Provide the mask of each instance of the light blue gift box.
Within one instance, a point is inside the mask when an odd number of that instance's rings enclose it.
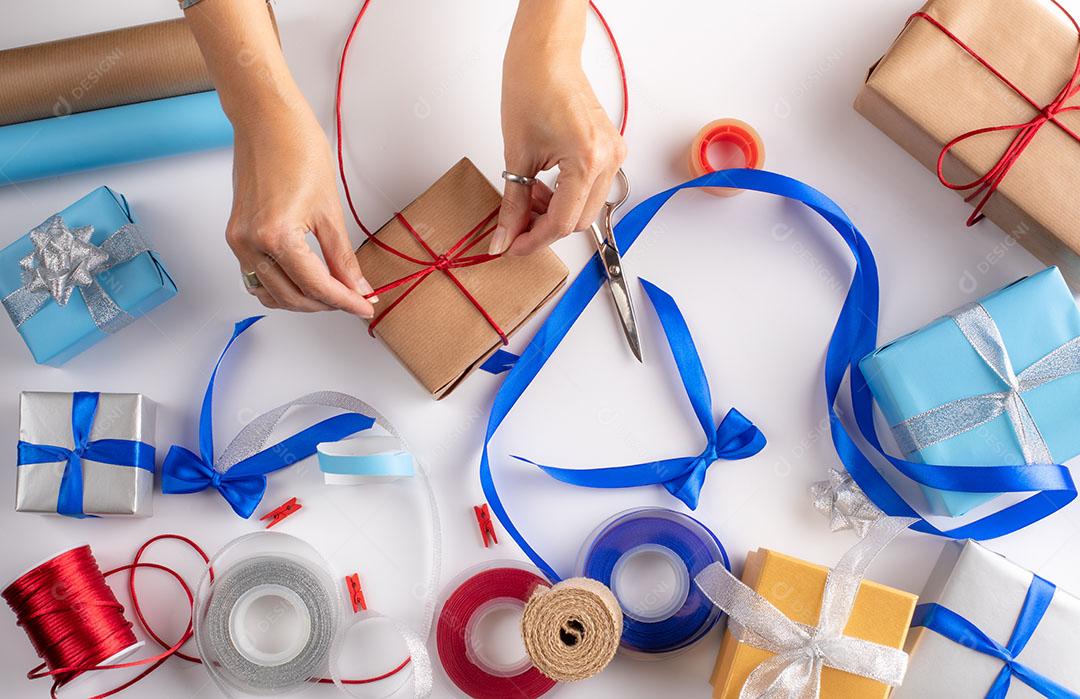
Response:
[[[108,334],[96,325],[81,293],[77,288],[63,307],[51,298],[33,315],[17,328],[37,363],[58,366],[105,338]],[[139,317],[177,294],[177,287],[154,252],[144,251],[128,260],[103,271],[93,277],[117,306],[131,316]],[[125,197],[103,185],[58,214],[69,228],[92,226],[91,244],[99,245],[122,227],[135,222]],[[0,298],[6,298],[24,284],[20,261],[35,250],[28,233],[0,251]]]
[[[944,317],[869,354],[859,365],[885,418],[893,428],[906,420],[956,400],[1004,390],[1006,386],[970,344],[951,317]],[[994,292],[980,301],[998,328],[1016,374],[1080,335],[1080,312],[1057,267],[1052,267]],[[1017,465],[1025,463],[1020,442],[1009,416],[1004,413],[984,424],[906,455],[910,461],[944,465]],[[1080,453],[1080,374],[1073,373],[1023,392],[1022,396],[1055,462],[1062,463]],[[994,498],[997,494],[942,491],[923,487],[931,513],[958,516]]]

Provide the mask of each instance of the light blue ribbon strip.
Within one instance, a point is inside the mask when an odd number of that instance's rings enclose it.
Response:
[[[326,475],[350,477],[358,481],[367,480],[383,480],[410,477],[414,476],[414,458],[412,454],[402,449],[398,440],[392,437],[372,436],[321,444],[317,448],[319,468]]]
[[[718,426],[714,426],[713,409],[709,384],[687,324],[673,298],[654,284],[642,279],[642,284],[662,324],[686,392],[707,440],[704,450],[696,456],[674,458],[626,466],[591,469],[568,469],[543,466],[522,457],[514,457],[538,466],[555,479],[573,485],[596,488],[621,488],[660,484],[691,509],[697,508],[708,468],[716,461],[745,459],[760,452],[766,444],[766,438],[754,424],[732,407]]]
[[[861,489],[888,515],[918,519],[912,529],[952,538],[990,539],[1016,531],[1064,507],[1076,497],[1076,488],[1066,467],[1056,464],[1009,466],[944,466],[914,463],[884,454],[874,426],[872,396],[857,363],[876,348],[879,304],[879,287],[876,263],[868,243],[840,207],[824,194],[795,179],[763,170],[731,169],[707,174],[647,198],[624,216],[614,230],[620,252],[625,255],[665,203],[683,189],[722,186],[774,194],[806,205],[834,227],[856,260],[853,277],[827,349],[824,378],[831,435],[840,459]],[[508,533],[552,581],[560,577],[524,539],[499,498],[491,470],[489,445],[499,427],[607,278],[597,256],[593,257],[573,282],[506,377],[494,399],[487,424],[479,469],[481,486],[492,509]],[[919,483],[943,490],[998,493],[1033,492],[1032,497],[969,524],[942,532],[924,519],[897,493],[862,452],[836,412],[835,404],[849,367],[851,371],[850,390],[857,425],[876,455],[889,461],[900,473]]]
[[[924,627],[958,644],[1002,661],[1003,665],[986,695],[986,699],[1005,699],[1009,691],[1011,679],[1015,677],[1040,694],[1051,699],[1080,699],[1080,695],[1068,689],[1019,662],[1018,658],[1041,622],[1053,598],[1056,588],[1052,583],[1038,576],[1034,576],[1008,643],[1003,646],[988,636],[970,621],[945,607],[933,603],[916,606],[911,627]]]
[[[201,407],[199,422],[199,455],[177,444],[170,448],[163,465],[162,492],[168,494],[186,494],[213,488],[223,496],[237,514],[245,518],[250,517],[266,492],[266,474],[286,467],[313,455],[319,443],[336,441],[369,428],[374,424],[374,418],[352,411],[333,416],[303,430],[280,442],[241,459],[223,472],[214,467],[212,400],[215,380],[222,361],[237,338],[264,316],[257,316],[236,322],[232,336],[222,352],[211,375]],[[275,419],[267,425],[266,434],[253,436],[252,440],[265,439],[276,423]],[[292,403],[279,408],[282,414]]]
[[[154,474],[155,447],[140,441],[114,439],[90,440],[100,395],[96,392],[77,392],[73,394],[72,415],[73,449],[52,445],[42,445],[18,441],[18,466],[37,464],[66,462],[58,493],[57,512],[62,515],[78,518],[86,517],[83,505],[84,486],[82,460],[86,460],[113,465],[140,468]]]

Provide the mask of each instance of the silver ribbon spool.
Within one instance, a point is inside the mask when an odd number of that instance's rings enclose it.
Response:
[[[290,535],[260,531],[231,542],[209,562],[215,578],[205,575],[196,590],[194,632],[196,643],[208,673],[225,695],[236,698],[284,693],[305,687],[312,679],[327,676],[329,656],[340,629],[343,607],[324,561],[310,545]]]

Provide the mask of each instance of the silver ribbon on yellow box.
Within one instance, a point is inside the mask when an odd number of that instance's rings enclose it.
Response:
[[[847,552],[836,567],[829,571],[822,600],[818,624],[812,627],[793,621],[762,596],[743,583],[722,565],[713,563],[696,576],[695,582],[705,595],[729,616],[729,627],[737,641],[774,653],[773,657],[759,664],[747,679],[740,693],[740,699],[777,699],[781,698],[818,699],[820,692],[821,671],[825,666],[875,680],[891,686],[898,686],[905,675],[908,655],[900,650],[843,634],[865,571],[880,551],[916,519],[885,517],[869,525],[865,537]]]

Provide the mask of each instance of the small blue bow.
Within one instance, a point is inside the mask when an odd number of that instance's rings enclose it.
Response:
[[[59,446],[34,444],[22,441],[18,443],[18,466],[25,465],[66,462],[58,493],[57,512],[62,515],[78,518],[86,517],[83,506],[84,485],[82,463],[83,459],[106,464],[139,468],[154,473],[155,450],[153,446],[139,441],[115,439],[90,440],[100,396],[98,392],[77,392],[73,394],[72,413],[73,449]]]
[[[697,508],[708,468],[718,460],[735,460],[747,458],[760,452],[766,444],[766,437],[753,423],[733,407],[717,427],[713,425],[711,393],[707,379],[687,324],[673,298],[654,284],[642,279],[642,284],[661,322],[688,397],[707,439],[706,448],[696,456],[675,458],[633,465],[592,469],[567,469],[540,465],[521,457],[516,458],[538,466],[549,475],[562,482],[578,486],[598,488],[619,488],[661,484],[673,495],[692,509]]]
[[[250,517],[262,499],[267,485],[266,474],[286,467],[313,455],[319,443],[336,441],[371,427],[374,423],[373,418],[354,412],[348,412],[330,417],[236,463],[223,473],[214,468],[212,399],[215,380],[222,361],[237,337],[264,316],[257,316],[236,322],[232,336],[222,352],[212,373],[202,403],[199,422],[200,454],[177,445],[171,447],[163,463],[162,492],[168,494],[183,494],[199,492],[209,488],[217,490],[237,514],[245,518]]]
[[[970,621],[945,607],[933,603],[916,606],[911,627],[925,627],[956,643],[1001,660],[1004,664],[987,694],[985,699],[1006,699],[1013,676],[1040,694],[1051,699],[1080,699],[1080,695],[1066,688],[1021,663],[1017,659],[1045,615],[1056,589],[1052,583],[1038,576],[1034,576],[1007,646],[1003,646],[988,636]]]

